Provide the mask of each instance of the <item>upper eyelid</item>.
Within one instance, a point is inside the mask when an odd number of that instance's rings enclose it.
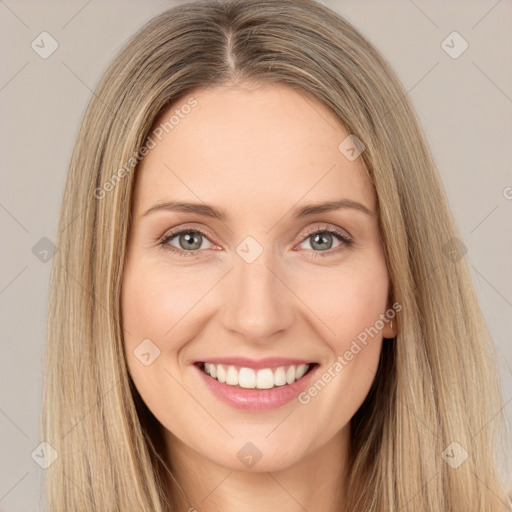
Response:
[[[305,236],[308,237],[315,233],[316,232],[330,232],[336,235],[336,231],[342,231],[346,233],[347,237],[348,238],[352,239],[353,238],[351,234],[345,229],[338,226],[330,226],[326,224],[322,224],[324,225],[318,225],[313,227],[306,230]]]
[[[184,232],[190,231],[191,232],[198,232],[205,236],[212,238],[209,230],[204,228],[200,228],[193,226],[188,225],[184,227],[177,227],[170,230],[166,232],[163,236],[159,238],[160,242],[176,236]]]

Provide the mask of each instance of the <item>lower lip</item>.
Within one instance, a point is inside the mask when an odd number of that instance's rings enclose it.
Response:
[[[305,390],[319,366],[318,364],[301,378],[293,383],[275,387],[270,389],[247,389],[228,385],[220,382],[216,379],[206,374],[198,365],[193,365],[200,374],[205,383],[214,395],[226,403],[235,408],[248,411],[257,411],[268,410],[280,407],[290,402]]]

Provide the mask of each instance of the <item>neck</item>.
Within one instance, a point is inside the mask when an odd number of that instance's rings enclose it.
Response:
[[[280,467],[274,471],[240,470],[222,466],[187,446],[169,432],[165,432],[167,459],[175,480],[170,478],[170,482],[173,510],[186,511],[200,510],[211,512],[249,512],[267,509],[286,510],[290,512],[338,512],[343,509],[345,504],[347,471],[350,455],[350,426],[348,425],[316,450],[306,453],[289,467]]]

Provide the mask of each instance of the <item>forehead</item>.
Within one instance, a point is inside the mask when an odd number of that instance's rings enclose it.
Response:
[[[229,86],[197,90],[188,95],[159,116],[152,129],[155,145],[137,168],[136,193],[136,207],[140,209],[148,207],[155,202],[171,199],[202,201],[248,208],[291,205],[299,201],[334,200],[344,197],[365,202],[370,209],[374,207],[373,191],[361,157],[351,162],[338,147],[350,134],[329,109],[311,96],[281,84],[255,86]]]

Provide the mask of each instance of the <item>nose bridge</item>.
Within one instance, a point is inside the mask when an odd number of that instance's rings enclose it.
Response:
[[[224,319],[226,328],[237,332],[248,339],[265,339],[277,332],[287,328],[292,320],[292,295],[281,280],[272,255],[273,250],[263,250],[256,259],[246,258],[242,251],[243,243],[240,252],[236,256],[228,290],[229,297],[225,297],[225,314]]]

